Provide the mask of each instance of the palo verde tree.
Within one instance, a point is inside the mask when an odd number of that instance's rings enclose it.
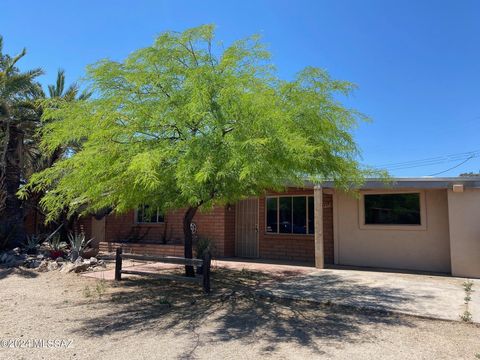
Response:
[[[185,209],[183,224],[185,243],[185,257],[192,258],[192,236],[190,228],[193,217],[199,209],[208,209],[217,204],[233,203],[243,198],[260,194],[267,189],[281,190],[286,184],[300,185],[307,179],[316,182],[331,178],[342,186],[361,181],[366,172],[357,163],[358,151],[350,130],[362,116],[357,112],[346,108],[336,99],[338,95],[347,95],[354,87],[348,82],[332,80],[327,73],[317,68],[305,68],[292,82],[279,79],[270,61],[270,55],[256,37],[238,41],[225,48],[214,44],[214,26],[206,25],[182,33],[168,32],[161,34],[152,46],[136,51],[122,62],[102,60],[87,69],[88,88],[95,95],[83,102],[67,102],[60,98],[51,99],[44,113],[43,147],[48,151],[53,151],[63,144],[82,140],[82,149],[32,177],[29,187],[46,193],[41,202],[52,219],[65,208],[94,213],[110,207],[114,212],[124,212],[143,204],[150,209]],[[187,275],[193,275],[193,269],[187,266]]]

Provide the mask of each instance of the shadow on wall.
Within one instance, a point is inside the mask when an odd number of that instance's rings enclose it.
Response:
[[[279,342],[294,342],[302,346],[307,346],[318,354],[324,353],[321,348],[317,348],[316,340],[359,342],[371,341],[371,335],[360,337],[362,325],[377,324],[392,326],[414,326],[406,319],[379,313],[365,312],[340,311],[327,306],[321,307],[305,302],[278,301],[258,298],[255,292],[261,284],[280,281],[285,278],[278,274],[276,278],[269,275],[255,272],[220,269],[214,272],[213,283],[215,287],[211,296],[205,296],[194,285],[143,279],[126,280],[118,285],[113,285],[111,296],[97,303],[99,317],[85,319],[76,331],[83,336],[100,336],[108,334],[118,334],[133,330],[137,332],[154,332],[161,336],[162,332],[173,331],[181,333],[202,332],[206,334],[202,339],[202,346],[212,342],[240,340],[246,342],[262,340],[268,344],[262,350],[266,352],[275,350]],[[383,290],[355,284],[348,289],[350,296],[366,296],[370,293]],[[409,297],[398,291],[391,290],[388,301],[395,302],[409,301]],[[343,280],[331,275],[329,279],[332,285]],[[193,356],[195,345],[190,352],[184,353],[185,358]],[[349,285],[343,284],[346,292]]]

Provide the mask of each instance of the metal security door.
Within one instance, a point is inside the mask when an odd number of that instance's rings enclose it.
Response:
[[[243,257],[258,257],[258,198],[250,198],[252,199],[242,200],[236,204],[236,256]]]

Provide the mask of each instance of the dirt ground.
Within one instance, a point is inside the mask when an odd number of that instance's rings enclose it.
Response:
[[[279,280],[269,275],[237,270],[216,270],[213,279],[214,290],[210,296],[205,296],[197,285],[132,277],[119,283],[57,272],[41,273],[30,270],[0,270],[0,359],[255,359],[259,358],[290,359],[475,359],[480,350],[480,327],[467,323],[436,321],[371,313],[359,313],[328,307],[320,308],[305,302],[279,302],[255,297],[252,291],[262,282]],[[28,339],[64,339],[72,342],[69,346],[34,348],[28,348]],[[24,341],[14,343],[11,339],[19,339]]]

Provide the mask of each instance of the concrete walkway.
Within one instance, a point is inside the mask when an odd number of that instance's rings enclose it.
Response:
[[[465,293],[463,284],[467,279],[444,276],[437,276],[367,271],[330,269],[326,270],[316,270],[307,275],[299,276],[277,284],[271,284],[260,290],[261,295],[290,299],[298,299],[321,304],[329,304],[364,309],[390,312],[438,319],[458,321],[466,309],[464,302]],[[473,287],[472,300],[469,304],[469,310],[473,317],[474,322],[480,323],[480,280],[470,280],[474,283]]]
[[[467,279],[453,277],[358,270],[331,269],[321,270],[306,266],[275,264],[268,262],[258,262],[242,261],[238,259],[213,260],[212,265],[213,272],[217,268],[224,268],[240,271],[244,269],[268,273],[284,281],[264,283],[257,291],[258,295],[289,299],[297,299],[315,303],[391,312],[429,318],[458,321],[466,309],[464,301],[465,293],[463,284]],[[159,263],[144,264],[125,261],[123,267],[154,273],[163,270],[178,269],[178,265]],[[480,280],[474,278],[471,299],[468,310],[472,314],[474,322],[480,323]],[[114,271],[110,266],[108,270],[84,273],[83,276],[98,278],[108,280],[114,280]]]

